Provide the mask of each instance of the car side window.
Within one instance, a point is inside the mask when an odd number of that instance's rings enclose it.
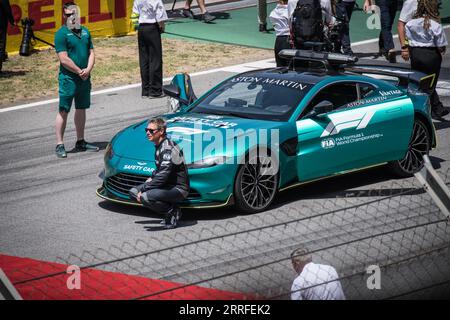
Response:
[[[336,110],[344,107],[350,103],[358,100],[358,96],[357,92],[356,83],[337,83],[326,87],[321,90],[311,101],[303,114],[310,112],[317,104],[325,100],[332,102],[334,106],[334,110]]]
[[[375,87],[369,84],[363,83],[359,83],[358,86],[359,88],[360,100],[371,96],[372,95],[376,92]]]

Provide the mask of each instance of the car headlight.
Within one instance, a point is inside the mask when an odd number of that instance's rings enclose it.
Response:
[[[114,156],[114,152],[112,146],[111,142],[110,144],[109,142],[105,150],[105,154],[104,159],[106,160],[110,160]]]
[[[208,157],[204,159],[193,162],[194,163],[187,164],[187,168],[190,169],[206,168],[221,164],[225,164],[229,158],[225,156],[216,156],[214,157]]]

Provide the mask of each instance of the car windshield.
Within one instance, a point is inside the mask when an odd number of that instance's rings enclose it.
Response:
[[[256,76],[240,76],[230,79],[204,98],[196,103],[190,111],[192,112],[222,115],[228,115],[245,118],[276,121],[287,121],[297,107],[300,102],[313,85],[304,83],[282,79],[278,78],[282,75],[273,78]]]

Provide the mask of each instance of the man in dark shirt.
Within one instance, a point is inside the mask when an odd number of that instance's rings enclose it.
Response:
[[[182,152],[178,146],[167,137],[166,132],[167,125],[165,120],[161,118],[150,119],[145,130],[148,140],[155,144],[155,156],[156,170],[153,171],[152,175],[145,183],[133,188],[129,191],[130,197],[141,203],[146,207],[158,213],[165,214],[165,219],[160,223],[167,229],[171,229],[176,227],[177,223],[181,216],[181,211],[177,204],[182,201],[188,196],[189,190],[189,182],[187,170]]]

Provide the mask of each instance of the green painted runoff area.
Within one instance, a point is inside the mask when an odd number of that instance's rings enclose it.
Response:
[[[202,41],[208,41],[268,49],[273,48],[275,39],[275,34],[273,30],[268,33],[262,33],[258,31],[257,13],[257,9],[255,5],[254,7],[226,11],[219,13],[214,13],[218,18],[211,23],[207,24],[200,21],[186,18],[180,18],[171,21],[167,24],[165,38],[184,38]],[[369,29],[367,25],[367,21],[371,16],[362,11],[363,0],[356,0],[361,10],[356,9],[353,13],[350,26],[351,39],[352,43],[370,39],[377,38],[379,34],[379,30],[375,29]],[[441,11],[442,24],[450,24],[450,1],[444,0]],[[268,5],[268,15],[275,6],[275,2]],[[397,18],[392,31],[396,33]],[[268,28],[271,29],[272,27],[268,18]],[[397,12],[398,19],[399,13]]]

